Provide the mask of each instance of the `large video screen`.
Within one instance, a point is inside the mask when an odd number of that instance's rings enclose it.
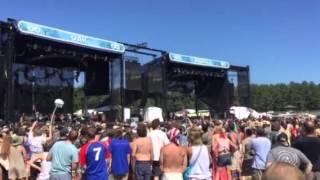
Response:
[[[26,65],[24,64],[14,64],[13,70],[14,72],[15,92],[14,90],[15,98],[15,111],[18,113],[32,113],[33,109],[41,113],[51,113],[54,107],[54,99],[60,98],[65,101],[65,105],[61,111],[67,113],[73,112],[73,98],[74,70],[69,68],[61,69],[46,67]]]

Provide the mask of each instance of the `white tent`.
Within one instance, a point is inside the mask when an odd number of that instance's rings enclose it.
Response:
[[[158,107],[149,107],[145,109],[144,116],[144,122],[151,122],[155,119],[159,119],[161,123],[162,122],[163,122],[162,109]]]
[[[234,116],[238,119],[240,119],[240,120],[249,118],[250,116],[256,118],[262,117],[261,116],[261,114],[256,111],[252,109],[247,107],[237,106],[232,106],[230,109],[230,113],[235,115]]]
[[[84,114],[82,109],[78,110],[77,111],[72,114],[75,115],[79,117],[83,116]],[[97,111],[93,109],[89,109],[86,111],[90,114],[95,113],[97,113]]]

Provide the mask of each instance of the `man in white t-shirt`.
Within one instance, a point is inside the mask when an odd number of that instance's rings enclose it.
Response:
[[[160,151],[162,147],[170,143],[166,133],[160,130],[160,123],[159,119],[156,119],[152,121],[152,128],[153,130],[147,135],[151,138],[153,147],[153,163],[152,174],[154,178],[154,180],[158,180],[161,174],[160,165],[160,161],[159,163],[160,157]]]

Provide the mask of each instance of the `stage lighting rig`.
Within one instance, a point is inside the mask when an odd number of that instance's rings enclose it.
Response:
[[[76,79],[75,77],[76,82],[79,82],[79,79],[81,71],[79,70],[77,70],[76,73]]]

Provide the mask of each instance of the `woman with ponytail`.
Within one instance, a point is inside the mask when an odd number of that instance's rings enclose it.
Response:
[[[213,151],[216,158],[217,163],[217,167],[215,177],[216,180],[222,180],[222,172],[226,170],[227,172],[227,180],[232,180],[231,173],[229,166],[231,165],[231,155],[230,148],[237,149],[237,146],[228,138],[227,133],[226,133],[224,128],[220,127],[216,129],[216,134],[215,140],[213,146]]]
[[[190,142],[190,146],[188,147],[187,152],[189,159],[189,167],[191,164],[192,168],[188,177],[189,179],[190,180],[200,180],[198,179],[205,180],[212,180],[212,175],[210,169],[210,164],[212,163],[212,159],[210,154],[206,145],[203,144],[202,139],[202,129],[196,126],[193,126],[190,130],[189,138]]]

